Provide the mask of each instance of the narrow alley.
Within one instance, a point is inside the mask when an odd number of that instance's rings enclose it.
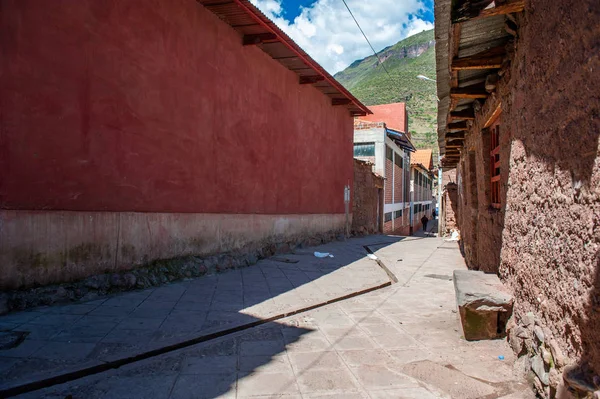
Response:
[[[0,0],[0,398],[110,399],[251,399],[600,399],[600,1],[509,0]]]

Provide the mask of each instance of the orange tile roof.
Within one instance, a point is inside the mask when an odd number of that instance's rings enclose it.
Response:
[[[410,161],[411,165],[422,164],[426,169],[430,170],[433,169],[432,149],[420,149],[411,155],[411,159]]]
[[[374,114],[359,117],[360,120],[374,122],[384,122],[388,128],[402,132],[408,133],[408,121],[405,103],[392,103],[390,104],[374,105],[368,107]]]

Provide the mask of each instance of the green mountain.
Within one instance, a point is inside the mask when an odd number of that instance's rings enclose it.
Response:
[[[397,102],[406,102],[409,116],[409,130],[412,134],[414,144],[419,148],[434,148],[434,157],[437,153],[437,138],[436,127],[437,107],[436,86],[435,82],[417,79],[417,75],[423,75],[436,80],[434,30],[429,30],[416,34],[382,50],[378,54],[381,59],[382,63],[373,55],[354,62],[346,69],[333,76],[354,95],[366,105],[374,105]]]

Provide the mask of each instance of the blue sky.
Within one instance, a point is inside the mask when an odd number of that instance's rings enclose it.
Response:
[[[333,74],[343,69],[355,60],[370,56],[372,52],[341,0],[250,0],[326,69]],[[433,28],[433,0],[345,0],[376,50],[380,50],[416,33]]]
[[[283,15],[282,16],[290,22],[294,20],[300,13],[301,7],[310,7],[317,0],[282,0]],[[426,8],[426,9],[422,14],[423,19],[432,23],[434,19],[433,8],[433,0],[425,0],[423,2]]]

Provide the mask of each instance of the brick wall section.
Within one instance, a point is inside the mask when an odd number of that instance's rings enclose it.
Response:
[[[379,192],[383,187],[383,178],[372,173],[372,164],[356,159],[354,161],[354,179],[352,213],[352,224],[351,228],[353,233],[368,234],[377,233],[377,216],[378,208],[381,213],[379,217],[383,218],[382,209],[383,211],[383,203],[378,204],[381,199]]]
[[[402,171],[403,169],[398,166],[399,165],[394,164],[394,190],[394,203],[403,202],[403,190],[402,175]]]
[[[393,165],[392,161],[386,158],[385,165],[385,204],[392,204],[393,188]]]
[[[567,363],[588,364],[590,375],[600,375],[600,235],[600,118],[600,100],[589,90],[600,85],[600,58],[590,55],[600,53],[597,24],[600,17],[600,9],[596,0],[585,0],[566,4],[552,0],[526,1],[526,11],[518,18],[519,34],[510,65],[502,76],[495,94],[489,97],[466,136],[466,148],[472,149],[472,154],[466,153],[458,166],[462,178],[453,199],[453,191],[447,189],[446,204],[460,202],[456,216],[466,248],[466,260],[469,267],[497,273],[508,286],[512,287],[516,299],[514,321],[520,324],[531,311],[545,334],[546,342],[554,342],[570,359]],[[500,139],[500,188],[501,210],[492,209],[490,201],[489,136],[481,127],[495,109],[499,100],[502,104]],[[446,230],[450,227],[452,207],[446,206]],[[577,24],[564,24],[564,20],[577,21]]]
[[[385,222],[384,225],[383,232],[386,234],[393,234],[394,232],[393,226],[393,222],[391,221],[387,222]]]

